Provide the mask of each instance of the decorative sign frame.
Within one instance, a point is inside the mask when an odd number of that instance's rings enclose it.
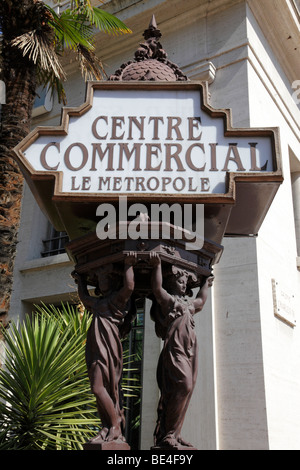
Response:
[[[15,149],[15,154],[30,187],[41,207],[56,226],[65,225],[65,217],[61,217],[61,205],[66,212],[66,206],[106,202],[117,201],[120,196],[126,196],[129,201],[194,203],[212,205],[231,205],[234,219],[246,218],[245,203],[253,206],[249,213],[252,220],[241,229],[241,233],[254,233],[267,211],[282,180],[279,137],[277,128],[244,129],[232,127],[231,111],[226,109],[216,110],[209,105],[207,84],[195,81],[177,82],[87,82],[86,102],[77,108],[63,107],[60,126],[36,127]],[[230,233],[236,233],[235,222],[229,229]]]

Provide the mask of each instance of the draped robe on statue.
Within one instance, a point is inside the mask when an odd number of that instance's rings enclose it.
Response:
[[[159,360],[157,370],[157,379],[161,394],[160,401],[158,407],[158,417],[157,426],[155,432],[155,443],[172,439],[180,440],[180,434],[186,411],[196,382],[198,365],[198,350],[194,319],[195,307],[194,309],[193,301],[182,298],[176,296],[172,296],[173,302],[173,308],[164,316],[158,304],[153,305],[152,316],[156,323],[156,329],[157,333],[164,341],[164,345]]]

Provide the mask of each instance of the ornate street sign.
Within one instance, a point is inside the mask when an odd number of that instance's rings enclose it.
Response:
[[[26,172],[33,178],[55,178],[54,196],[59,198],[66,197],[104,199],[122,195],[145,198],[160,197],[200,200],[209,198],[233,197],[235,179],[246,181],[273,179],[278,169],[278,162],[276,158],[276,133],[269,129],[257,130],[231,129],[230,112],[216,111],[208,106],[205,88],[199,83],[190,82],[166,83],[126,83],[126,82],[89,83],[86,103],[77,109],[64,108],[62,122],[60,127],[37,128],[18,148],[18,156]]]
[[[159,41],[161,34],[153,17],[149,27],[144,33],[145,42],[135,52],[134,60],[124,64],[105,82],[88,82],[85,103],[77,108],[63,108],[60,127],[38,127],[15,148],[16,157],[33,192],[40,205],[58,230],[67,230],[71,239],[95,229],[96,209],[101,202],[116,202],[121,195],[130,201],[148,203],[196,203],[205,205],[205,237],[220,243],[225,233],[236,235],[256,234],[282,180],[277,129],[238,129],[232,127],[230,110],[215,110],[209,104],[207,83],[189,81],[177,65],[169,61]]]
[[[99,203],[104,200],[115,200],[122,195],[127,196],[129,200],[158,201],[170,202],[175,201],[199,203],[236,205],[237,192],[241,191],[246,201],[258,205],[262,192],[265,206],[282,180],[279,157],[277,132],[273,129],[233,129],[229,110],[215,110],[208,103],[206,85],[199,82],[88,82],[86,102],[79,108],[63,108],[61,125],[56,127],[37,127],[16,149],[16,155],[29,184],[44,208],[53,213],[60,204],[79,204],[86,201]]]

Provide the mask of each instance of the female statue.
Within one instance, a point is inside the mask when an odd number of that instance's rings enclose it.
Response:
[[[152,310],[152,317],[156,324],[156,332],[165,341],[159,360],[157,370],[157,379],[161,394],[158,410],[158,419],[154,435],[155,439],[155,446],[166,448],[187,448],[193,446],[183,440],[180,434],[184,419],[194,388],[197,376],[198,356],[197,340],[195,330],[194,315],[202,310],[207,298],[208,288],[212,285],[213,277],[207,278],[205,283],[194,300],[186,298],[186,291],[190,274],[183,270],[173,267],[171,276],[167,283],[167,291],[163,287],[163,277],[160,256],[155,252],[150,255],[153,267],[152,278],[152,289],[155,300]]]
[[[133,265],[135,261],[135,254],[129,254],[125,260],[123,286],[116,291],[116,285],[111,276],[111,267],[98,268],[97,273],[99,290],[102,295],[98,297],[89,296],[85,277],[76,273],[72,273],[78,284],[78,294],[85,308],[94,315],[87,335],[86,350],[86,361],[91,388],[96,398],[98,413],[101,420],[102,428],[99,434],[88,442],[93,443],[98,443],[110,441],[125,441],[123,434],[125,425],[120,384],[123,365],[123,352],[121,340],[124,330],[128,330],[128,325],[132,320],[133,312],[130,306],[130,298],[134,288],[134,276]]]

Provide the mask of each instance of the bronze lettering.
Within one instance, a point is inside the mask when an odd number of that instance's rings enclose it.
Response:
[[[145,178],[143,177],[137,177],[136,180],[136,191],[144,191],[146,190],[144,184]]]
[[[181,125],[182,121],[183,120],[179,117],[168,117],[168,125],[167,136],[166,140],[173,140],[172,134],[174,130],[176,134],[176,140],[183,140],[179,127]],[[174,124],[173,121],[176,121]]]
[[[146,166],[145,171],[159,171],[161,167],[162,162],[160,162],[158,166],[154,167],[152,167],[152,156],[159,158],[158,153],[158,151],[161,151],[161,145],[159,144],[146,144],[147,151],[146,154]]]
[[[120,177],[114,177],[113,180],[113,191],[120,191],[122,188],[122,178]]]
[[[99,116],[99,117],[95,119],[92,125],[92,132],[94,136],[96,139],[105,140],[107,137],[108,133],[104,136],[100,136],[97,130],[97,125],[99,120],[104,120],[108,125],[108,121],[107,116]]]
[[[158,123],[160,122],[164,123],[164,121],[163,117],[150,117],[148,122],[149,124],[152,120],[154,121],[153,130],[153,139],[151,140],[158,140],[160,139],[158,131]]]
[[[266,168],[268,161],[266,162],[264,166],[260,168],[260,167],[257,166],[257,160],[256,149],[257,143],[249,143],[250,147],[251,165],[250,171],[261,171]]]
[[[75,186],[76,176],[72,176],[74,177],[71,177],[71,184],[72,182],[71,187],[72,192],[73,190],[76,191],[80,189],[80,186],[76,187]]]
[[[206,192],[208,192],[210,188],[210,183],[209,178],[201,178],[201,191]]]
[[[216,156],[216,146],[219,144],[215,143],[209,143],[209,145],[211,149],[211,167],[209,171],[219,171],[217,167]]]
[[[88,151],[84,144],[78,142],[71,144],[66,150],[64,156],[64,161],[67,168],[72,171],[78,171],[82,169],[86,164],[88,159]],[[82,156],[82,160],[81,164],[77,167],[73,166],[70,161],[70,156],[72,149],[76,148],[77,147],[81,150]]]
[[[156,191],[158,188],[160,183],[158,178],[154,177],[152,177],[147,180],[147,186],[148,190],[152,191]],[[155,185],[153,188],[150,184],[150,181],[154,180]]]
[[[83,176],[82,179],[82,188],[80,188],[84,191],[86,191],[90,190],[91,184],[91,177],[85,176]]]
[[[186,171],[182,164],[180,157],[180,153],[182,150],[182,145],[180,144],[165,144],[166,150],[166,164],[165,171],[174,171],[171,167],[171,159],[175,159],[177,166],[177,171]],[[175,146],[175,152],[171,153],[171,148]]]
[[[180,177],[176,178],[173,182],[173,188],[177,191],[179,192],[184,190],[185,186],[186,186],[186,182],[184,178]],[[178,185],[178,181],[179,181],[181,186],[179,188]]]
[[[102,185],[107,185],[107,186],[106,190],[110,191],[110,185],[111,177],[105,177],[107,178],[101,177],[99,177],[99,183],[98,190],[101,191],[102,191]]]
[[[194,129],[199,130],[199,127],[201,130],[201,118],[199,117],[195,117],[191,118],[188,118],[189,132],[189,139],[187,140],[201,140],[202,134],[202,130],[196,137],[194,134]]]
[[[204,171],[206,164],[206,163],[200,168],[196,167],[192,161],[191,154],[192,154],[192,150],[197,147],[201,149],[205,158],[205,153],[204,144],[200,143],[198,143],[190,146],[187,150],[185,158],[186,158],[186,162],[190,169],[194,170],[195,171]]]
[[[56,142],[51,142],[47,144],[43,149],[40,156],[40,160],[41,164],[46,170],[55,171],[57,170],[60,164],[59,162],[56,166],[49,166],[46,160],[46,154],[49,147],[55,147],[59,150],[57,151],[60,152],[60,143]]]
[[[168,186],[171,183],[172,179],[168,177],[163,177],[162,180],[162,191],[166,191],[167,184]]]
[[[242,164],[240,156],[237,148],[238,144],[236,143],[233,143],[229,144],[229,147],[225,163],[224,167],[222,171],[229,171],[228,167],[229,161],[230,161],[234,162],[237,166],[237,171],[245,171],[245,169]],[[231,156],[231,153],[233,153],[233,156]]]
[[[140,140],[145,140],[144,133],[144,126],[145,116],[141,116],[140,119],[141,121],[139,122],[137,117],[133,117],[129,116],[129,123],[128,140],[132,140],[133,139],[132,132],[132,124],[133,122],[138,129],[139,129],[140,133],[139,141]]]
[[[133,183],[135,178],[131,177],[125,177],[124,182],[127,182],[127,186],[126,189],[127,191],[131,191],[131,183]]]
[[[197,187],[195,188],[193,188],[193,178],[191,177],[188,178],[189,186],[189,192],[193,192],[197,191]]]
[[[113,165],[113,161],[114,149],[115,144],[107,144],[105,149],[103,152],[102,148],[102,144],[97,143],[93,143],[92,145],[93,149],[92,158],[92,165],[90,169],[90,171],[96,171],[97,169],[95,163],[97,153],[101,161],[103,161],[105,155],[108,153],[108,161],[106,171],[114,171]]]
[[[117,128],[123,129],[122,128],[122,127],[125,121],[125,118],[123,117],[112,117],[112,130],[111,139],[116,140],[122,140],[124,137],[125,133],[124,131],[121,135],[117,135]]]
[[[124,170],[123,165],[123,153],[127,159],[127,161],[129,161],[135,151],[135,163],[134,167],[132,171],[141,171],[140,164],[140,160],[141,148],[142,144],[140,143],[133,144],[132,150],[130,151],[127,143],[118,144],[120,149],[119,156],[119,165],[118,170]]]

